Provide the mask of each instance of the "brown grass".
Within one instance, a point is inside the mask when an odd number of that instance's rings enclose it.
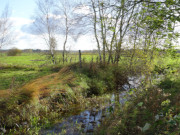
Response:
[[[11,92],[12,91],[8,89],[6,90],[0,90],[0,98],[7,98],[8,96]]]
[[[71,68],[66,67],[62,69],[57,73],[54,73],[50,75],[45,76],[34,80],[26,84],[16,92],[15,93],[20,95],[24,95],[33,100],[35,99],[38,100],[43,98],[49,96],[51,92],[64,93],[66,92],[65,88],[66,88],[64,84],[72,83],[73,82],[75,78],[73,74],[70,69]],[[0,93],[0,97],[8,97],[12,91],[10,90],[1,90]],[[60,86],[60,88],[58,87],[55,86]],[[58,88],[60,89],[57,89]],[[13,93],[14,95],[14,92]]]

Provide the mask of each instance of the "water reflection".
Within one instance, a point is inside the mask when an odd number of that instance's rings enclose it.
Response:
[[[91,110],[86,110],[82,112],[78,115],[75,115],[65,119],[64,122],[54,125],[54,127],[48,130],[42,130],[40,134],[43,135],[55,134],[68,135],[79,135],[83,134],[92,135],[95,128],[99,126],[104,119],[106,117],[114,110],[115,106],[115,101],[120,101],[119,102],[122,106],[128,99],[127,91],[128,91],[133,88],[137,88],[141,83],[141,79],[142,81],[143,77],[129,77],[128,79],[128,83],[123,85],[120,93],[118,94],[112,94],[111,100],[110,101],[106,107],[102,108],[94,108]],[[119,99],[117,100],[116,100],[116,96]]]

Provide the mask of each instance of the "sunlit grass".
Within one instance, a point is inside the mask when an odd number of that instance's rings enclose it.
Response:
[[[45,56],[39,53],[24,53],[19,56],[5,56],[5,55],[0,57],[0,64],[14,65],[23,66],[31,66],[35,67],[41,64],[45,63]]]

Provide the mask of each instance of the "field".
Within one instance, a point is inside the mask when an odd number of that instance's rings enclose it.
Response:
[[[43,54],[45,53],[24,53],[19,56],[6,56],[6,54],[3,54],[0,58],[0,82],[0,90],[9,89],[11,86],[12,85],[16,87],[22,86],[24,84],[31,80],[41,76],[49,74],[55,72],[52,70],[56,70],[54,66],[51,62],[52,61],[48,60],[46,55]],[[68,56],[68,61],[63,64],[61,54],[58,54],[57,58],[57,62],[59,67],[67,65],[78,62],[78,52],[76,55],[76,53]],[[98,55],[94,54],[82,54],[82,60],[87,62],[91,61],[93,56],[95,57]],[[70,61],[71,57],[72,59],[70,63]]]
[[[44,74],[47,74],[44,72],[39,73],[40,68],[38,67],[43,64],[44,64],[44,61],[33,61],[36,60],[38,57],[38,59],[43,60],[45,57],[39,54],[29,54],[31,55],[25,54],[20,55],[22,56],[4,56],[0,57],[0,63],[1,67],[0,74],[0,82],[1,82],[0,86],[0,90],[5,89],[9,89],[10,87],[10,85],[16,86],[17,87],[29,81],[30,80],[35,78]]]

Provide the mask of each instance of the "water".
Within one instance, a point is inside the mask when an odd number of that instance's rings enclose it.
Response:
[[[118,98],[119,103],[122,105],[127,101],[129,97],[128,93],[127,93],[130,89],[139,87],[143,78],[144,77],[129,77],[128,79],[128,83],[123,85],[119,93],[114,93],[111,95],[111,99],[104,108],[94,108],[90,110],[86,110],[77,115],[74,115],[67,118],[61,123],[59,123],[55,125],[50,129],[46,130],[42,130],[40,134],[43,135],[55,134],[66,135],[79,135],[83,134],[92,135],[94,131],[101,123],[104,119],[106,117],[115,109],[115,102],[117,99]]]

